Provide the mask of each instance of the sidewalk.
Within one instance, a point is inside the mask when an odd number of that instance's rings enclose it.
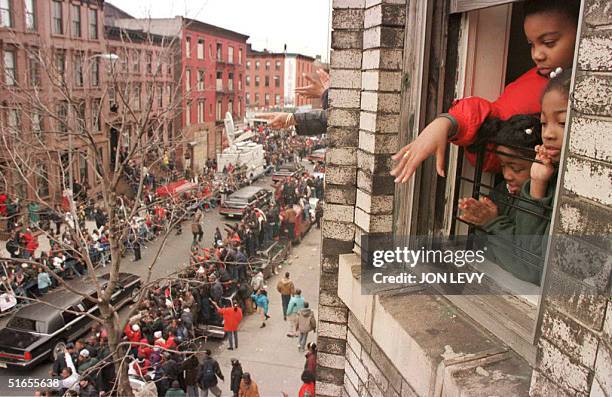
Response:
[[[267,288],[270,299],[270,317],[265,328],[259,328],[261,324],[259,316],[255,314],[245,317],[241,324],[238,338],[240,347],[236,350],[227,350],[227,341],[213,350],[213,357],[218,360],[226,380],[219,384],[224,396],[229,395],[231,367],[230,358],[236,358],[240,361],[245,372],[250,372],[253,380],[257,383],[261,397],[281,397],[281,391],[287,392],[290,397],[296,396],[301,384],[300,377],[304,367],[305,360],[304,353],[298,351],[298,339],[287,337],[288,323],[283,320],[280,294],[276,290],[277,279],[289,271],[296,287],[301,289],[303,295],[318,319],[317,309],[318,305],[320,253],[320,230],[313,227],[301,244],[294,247],[290,259],[292,264],[277,270],[280,274],[267,280]],[[307,342],[316,341],[316,334],[311,333]]]

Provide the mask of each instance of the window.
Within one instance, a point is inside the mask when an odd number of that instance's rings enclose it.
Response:
[[[222,114],[222,104],[221,100],[219,100],[217,101],[216,112],[216,120],[221,120],[223,119]]]
[[[201,101],[198,101],[198,108],[197,112],[198,118],[198,123],[200,124],[204,123],[205,114],[204,113],[205,105],[203,100],[199,100]]]
[[[37,166],[36,176],[37,184],[37,192],[40,197],[45,197],[49,196],[49,187],[48,172],[46,164],[44,162],[40,162]]]
[[[240,117],[242,114],[242,103],[240,99],[239,98],[238,105],[237,113]]]
[[[4,80],[5,84],[9,86],[13,86],[17,84],[16,75],[17,77],[16,70],[16,56],[15,51],[11,50],[4,50],[4,60],[3,64],[4,68]]]
[[[275,106],[279,106],[283,105],[281,103],[281,98],[279,94],[276,94],[275,97]]]
[[[265,106],[269,106],[270,104],[270,94],[266,93],[265,96]]]
[[[34,110],[31,114],[31,127],[33,135],[39,139],[43,138],[42,137],[43,127],[42,121],[43,123],[43,118],[41,114],[38,110]]]
[[[245,96],[246,100],[246,105],[249,106],[250,104],[250,93],[247,92]]]
[[[88,180],[88,168],[87,157],[86,153],[80,152],[78,156],[79,158],[79,181],[84,182]]]
[[[186,93],[189,93],[191,89],[191,70],[189,69],[187,69],[185,75],[185,89]]]
[[[260,61],[256,61],[255,64],[255,69],[258,70],[259,70],[260,66]]]
[[[141,100],[142,88],[139,82],[134,85],[133,102],[133,106],[135,110],[140,110],[141,108]]]
[[[216,91],[223,91],[223,85],[222,76],[222,72],[217,72],[216,75]]]
[[[228,73],[228,87],[229,91],[233,91],[233,73],[229,72],[231,73]]]
[[[221,43],[217,43],[216,46],[216,58],[218,62],[222,62],[223,61],[222,56],[222,45]]]
[[[57,0],[52,1],[52,33],[61,35],[63,32],[63,21],[62,2]]]
[[[10,132],[14,134],[17,134],[21,132],[21,123],[19,111],[16,109],[10,109],[8,110],[7,121],[7,126]]]
[[[96,165],[96,169],[97,173],[101,175],[103,170],[102,167],[104,163],[104,148],[102,147],[98,147],[97,152]]]
[[[81,37],[81,14],[80,5],[73,5],[75,4],[71,5],[72,36],[75,37]]]
[[[231,100],[229,100],[228,105],[228,112],[233,113],[234,108],[233,107],[233,101]]]
[[[101,108],[102,104],[101,99],[97,98],[93,99],[91,103],[92,121],[93,132],[98,132],[102,131],[102,127],[101,118],[102,110]]]
[[[191,101],[187,101],[186,103],[185,116],[185,125],[187,126],[191,125]]]
[[[280,77],[278,76],[274,76],[274,86],[277,88],[281,87],[280,86]]]
[[[12,18],[11,1],[13,0],[0,0],[0,27],[9,27],[9,28],[13,26]]]
[[[281,61],[277,60],[275,63],[275,70],[279,71],[281,68]]]
[[[59,132],[64,133],[68,132],[68,127],[66,122],[68,115],[68,104],[66,101],[62,101],[58,103],[56,111],[57,115],[57,128]]]
[[[259,76],[255,76],[255,87],[259,87],[260,83],[260,78]]]
[[[270,83],[270,79],[269,76],[265,76],[265,87],[269,87]]]
[[[198,78],[197,87],[199,91],[203,91],[204,90],[205,82],[204,83],[205,76],[205,72],[201,70],[199,70],[198,73]]]
[[[152,54],[150,51],[146,53],[146,59],[145,57],[146,65],[146,73],[151,74],[152,72]]]
[[[86,102],[82,101],[76,104],[76,106],[75,123],[77,127],[77,131],[80,133],[84,133],[86,128],[87,119],[86,118]]]
[[[247,75],[245,79],[245,82],[246,86],[250,86],[251,79],[249,75]]]
[[[246,63],[246,69],[250,69],[251,65],[251,63],[252,62],[248,61]]]
[[[83,87],[84,83],[83,68],[83,59],[82,54],[75,54],[74,57],[74,70],[75,86],[78,87]]]
[[[138,73],[140,72],[140,51],[136,50],[133,54],[133,72]]]
[[[88,13],[89,15],[89,39],[93,40],[97,40],[99,36],[98,35],[98,11],[95,9],[89,9]]]
[[[200,59],[204,59],[204,50],[205,46],[204,39],[200,39],[198,40],[197,49],[197,58]]]
[[[239,74],[238,81],[238,90],[241,91],[242,91],[242,76],[243,75]]]
[[[118,109],[117,110],[118,106],[116,100],[116,91],[114,87],[109,87],[108,90],[109,110],[114,113],[116,113]]]
[[[158,108],[162,108],[163,106],[163,96],[164,88],[162,84],[160,84],[158,85],[157,96],[157,104]]]
[[[32,31],[36,30],[36,24],[37,22],[36,17],[35,0],[25,0],[25,13],[26,29],[30,31]]]
[[[228,63],[233,64],[234,62],[234,48],[230,46],[229,48],[228,46]]]
[[[270,70],[270,61],[266,61],[265,64],[265,70],[268,71]]]
[[[92,60],[91,69],[91,83],[92,87],[98,87],[100,82],[99,67],[99,58],[95,56]]]
[[[259,106],[259,102],[260,98],[258,93],[255,93],[255,106]]]
[[[34,50],[28,56],[28,68],[29,82],[31,87],[39,87],[41,82],[40,71],[40,63],[37,54],[39,53]]]
[[[190,37],[186,37],[185,52],[186,58],[190,58],[191,56],[191,39]]]
[[[242,48],[240,48],[238,54],[238,64],[241,65],[242,63],[242,58],[243,52]]]
[[[60,80],[64,80],[65,78],[65,72],[66,60],[65,51],[61,50],[55,53],[55,68],[57,73]]]

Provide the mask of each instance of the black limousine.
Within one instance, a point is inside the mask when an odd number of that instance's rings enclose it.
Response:
[[[0,368],[12,367],[31,368],[46,360],[54,360],[58,355],[63,353],[66,343],[74,341],[84,334],[88,332],[94,320],[84,314],[77,314],[78,312],[99,314],[99,307],[89,300],[64,288],[58,288],[40,298],[41,302],[35,302],[16,310],[4,328],[0,330]],[[128,273],[120,273],[118,286],[112,296],[112,303],[118,307],[137,300],[141,284],[140,276]],[[85,292],[95,299],[98,295],[89,277],[69,281],[71,287],[76,290]],[[108,284],[109,274],[97,276],[100,283],[103,288]]]

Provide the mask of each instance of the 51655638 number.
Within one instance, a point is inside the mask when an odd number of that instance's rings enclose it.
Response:
[[[52,378],[42,378],[44,379],[36,378],[8,378],[8,387],[11,388],[60,388],[60,380]]]

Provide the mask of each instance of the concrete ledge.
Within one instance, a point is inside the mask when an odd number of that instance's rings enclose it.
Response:
[[[479,327],[444,298],[421,289],[408,292],[404,290],[386,291],[376,295],[362,295],[360,276],[360,257],[355,254],[346,254],[339,257],[338,295],[362,326],[370,335],[372,340],[389,359],[401,376],[419,396],[512,395],[528,395],[531,374],[532,370],[527,362],[510,350],[500,341]],[[351,327],[349,323],[349,337]]]

